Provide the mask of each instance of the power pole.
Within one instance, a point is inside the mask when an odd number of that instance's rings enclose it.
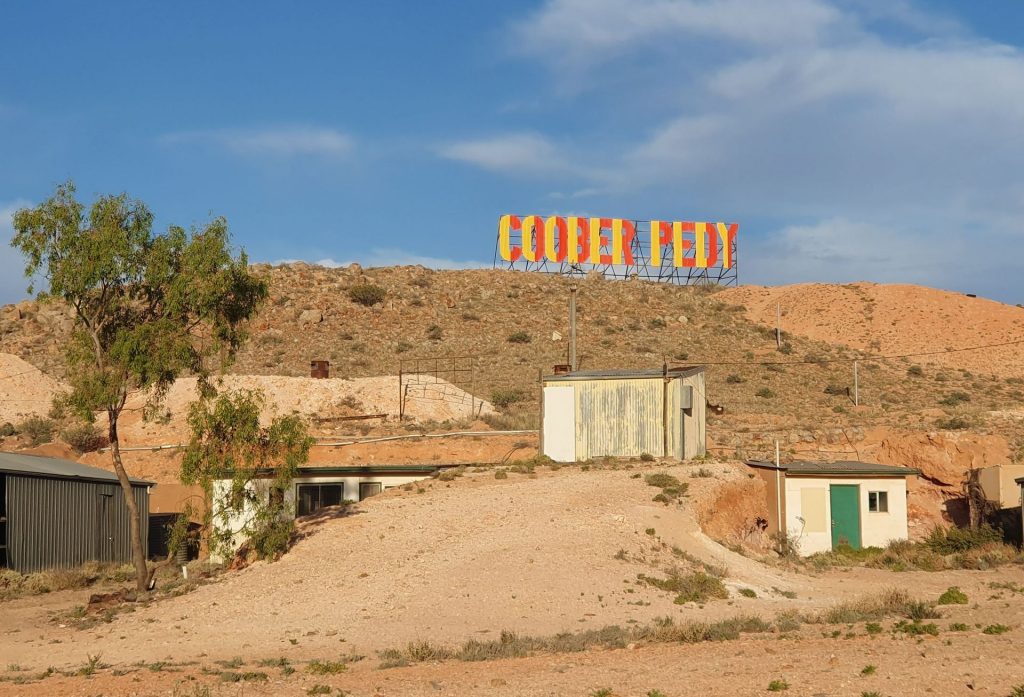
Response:
[[[781,339],[781,305],[777,303],[777,316],[776,329],[777,349],[781,349],[782,342]]]
[[[853,364],[854,372],[854,402],[855,406],[859,406],[859,385],[858,366],[858,362],[856,359]]]
[[[576,297],[578,289],[578,285],[574,282],[569,285],[570,292],[569,303],[569,356],[570,370],[574,372],[577,370],[577,344],[576,321]]]

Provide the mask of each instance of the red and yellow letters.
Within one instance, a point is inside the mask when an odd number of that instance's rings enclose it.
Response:
[[[499,222],[499,254],[504,261],[552,262],[559,263],[603,265],[633,265],[638,232],[633,220],[621,219],[549,216],[551,217],[503,215]],[[649,261],[654,266],[669,264],[676,267],[720,268],[729,269],[733,264],[732,253],[738,225],[716,222],[651,221],[649,230]],[[671,248],[671,254],[666,258],[666,248]]]

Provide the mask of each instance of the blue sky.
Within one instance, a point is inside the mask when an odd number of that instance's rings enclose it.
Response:
[[[0,23],[0,237],[10,237],[10,213],[45,198],[61,180],[73,179],[85,200],[97,193],[126,191],[151,205],[159,226],[201,224],[213,214],[227,217],[236,241],[257,261],[300,259],[330,263],[417,263],[454,268],[491,262],[498,216],[504,212],[671,219],[738,221],[741,282],[866,281],[918,283],[1024,302],[1024,276],[1018,273],[1024,245],[1024,5],[1014,2],[819,0],[563,0],[492,3],[462,2],[145,3],[5,2]],[[0,303],[23,296],[17,256],[0,248]]]

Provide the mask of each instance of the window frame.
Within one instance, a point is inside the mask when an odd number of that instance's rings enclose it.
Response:
[[[888,499],[888,490],[868,490],[868,513],[889,514]],[[872,500],[874,497],[874,508],[872,508]]]

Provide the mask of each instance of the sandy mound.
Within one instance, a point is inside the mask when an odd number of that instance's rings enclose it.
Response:
[[[857,283],[846,285],[807,284],[773,287],[745,286],[725,291],[717,296],[725,302],[746,305],[748,317],[764,325],[775,327],[777,303],[782,305],[782,330],[813,339],[886,355],[899,355],[995,344],[1024,340],[1024,309],[981,298],[973,298],[957,293],[910,285],[885,285]],[[912,358],[915,363],[929,362],[989,374],[1020,376],[1024,366],[1024,344]]]
[[[399,411],[399,379],[395,376],[344,379],[316,379],[307,377],[228,375],[222,378],[219,390],[261,390],[269,403],[264,417],[268,419],[274,414],[287,414],[295,411],[314,421],[363,414],[387,414],[389,418],[397,418]],[[123,445],[131,446],[180,443],[187,438],[188,430],[186,420],[189,408],[196,398],[196,378],[185,378],[177,381],[168,393],[162,407],[170,418],[147,422],[141,418],[146,398],[142,393],[129,399],[122,421]],[[431,379],[431,384],[414,386],[407,395],[405,415],[419,421],[461,419],[474,415],[495,413],[492,406],[449,383]]]
[[[10,354],[0,353],[0,423],[7,422],[16,423],[30,416],[44,416],[49,412],[54,396],[65,389],[62,384],[20,358]]]

